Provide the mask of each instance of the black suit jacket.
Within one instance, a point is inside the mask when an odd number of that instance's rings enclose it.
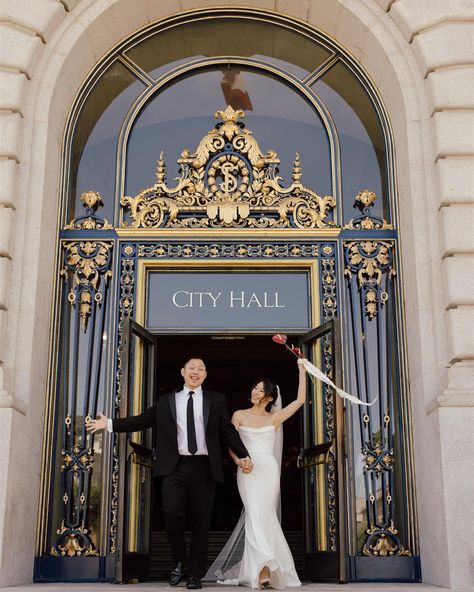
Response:
[[[113,432],[133,432],[143,430],[151,427],[155,427],[155,449],[156,459],[153,476],[163,476],[171,474],[174,470],[179,459],[177,439],[176,408],[175,393],[179,391],[174,390],[158,398],[154,405],[149,408],[142,414],[113,420]],[[211,473],[216,481],[223,482],[224,478],[222,460],[221,441],[228,447],[232,449],[240,459],[250,455],[239,438],[238,432],[230,421],[225,401],[225,396],[221,393],[203,389],[203,416]]]

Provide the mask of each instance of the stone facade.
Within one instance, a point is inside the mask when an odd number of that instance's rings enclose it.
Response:
[[[473,62],[474,10],[472,0],[241,0],[238,5],[262,8],[301,19],[335,38],[361,63],[380,91],[392,124],[396,154],[415,459],[423,581],[469,591],[474,585],[474,503],[474,461],[472,456],[474,413],[474,70]],[[0,9],[0,440],[3,452],[0,462],[0,586],[30,582],[32,578],[48,355],[61,149],[66,118],[74,98],[89,71],[113,45],[142,26],[166,16],[189,9],[237,4],[223,0],[139,0],[3,0]]]

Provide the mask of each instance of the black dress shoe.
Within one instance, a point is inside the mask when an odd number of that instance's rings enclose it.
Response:
[[[201,589],[202,585],[201,578],[195,577],[190,577],[188,580],[186,588],[189,589]]]
[[[178,562],[175,567],[170,573],[169,580],[169,584],[172,586],[176,586],[179,584],[183,577],[184,573],[184,568],[182,562]]]

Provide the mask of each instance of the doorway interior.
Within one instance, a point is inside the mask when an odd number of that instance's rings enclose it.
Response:
[[[225,393],[230,417],[235,410],[247,407],[252,385],[260,378],[269,377],[279,385],[284,406],[296,397],[298,374],[295,358],[284,348],[274,343],[269,335],[180,335],[158,336],[157,351],[157,397],[181,385],[180,372],[183,362],[191,357],[200,357],[205,360],[208,372],[204,387]],[[284,442],[282,462],[281,488],[282,526],[295,560],[295,564],[300,578],[304,578],[304,512],[302,474],[295,464],[303,441],[303,419],[301,411],[284,423]],[[227,540],[239,518],[242,506],[237,489],[235,464],[224,453],[225,482],[217,487],[209,540],[209,562],[213,561]],[[152,552],[150,576],[153,580],[166,579],[172,566],[172,561],[167,542],[161,510],[160,480],[154,482],[152,506]],[[298,336],[290,338],[290,343],[299,346]]]

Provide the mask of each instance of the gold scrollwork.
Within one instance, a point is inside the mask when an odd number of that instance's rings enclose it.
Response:
[[[62,450],[63,462],[61,466],[61,471],[70,470],[76,475],[78,475],[80,471],[84,470],[91,473],[94,462],[94,449],[89,448],[87,449],[82,449],[79,445],[75,445],[72,450]]]
[[[382,288],[382,280],[385,273],[390,280],[396,274],[396,270],[392,267],[394,241],[364,240],[366,241],[350,241],[344,242],[346,266],[344,273],[350,280],[353,274],[357,274],[358,289],[362,289],[366,314],[371,319],[378,315],[379,305],[383,306],[388,301],[388,292]]]
[[[362,451],[365,457],[364,471],[373,471],[377,478],[382,474],[383,471],[388,471],[392,470],[395,462],[394,453],[393,449],[388,450],[384,450],[380,443],[376,442],[373,446],[368,444]]]
[[[293,166],[292,181],[289,187],[282,186],[277,167],[280,162],[275,151],[269,150],[264,154],[250,131],[238,120],[244,117],[244,112],[228,106],[225,111],[219,111],[214,115],[221,120],[200,142],[194,154],[185,148],[177,162],[180,167],[180,176],[173,187],[166,185],[166,166],[161,152],[156,169],[156,183],[134,197],[122,196],[121,205],[129,212],[131,220],[130,225],[135,228],[267,228],[294,228],[309,229],[334,227],[335,223],[328,218],[336,203],[334,196],[320,196],[313,190],[301,185],[302,172],[300,159],[297,153]],[[128,226],[130,222],[124,221],[123,226]]]
[[[56,557],[97,556],[98,552],[90,539],[88,531],[83,524],[77,528],[71,529],[66,527],[63,520],[60,527],[56,532],[60,536],[57,543],[53,545],[50,551],[51,555]]]
[[[81,194],[80,198],[86,210],[86,215],[74,219],[64,227],[67,230],[106,230],[114,227],[105,219],[101,219],[95,215],[96,210],[104,203],[99,192],[91,191],[86,191]]]
[[[386,230],[393,229],[393,225],[388,222],[384,219],[370,214],[370,208],[373,207],[377,199],[377,195],[372,191],[365,189],[357,193],[354,203],[354,207],[360,209],[364,215],[351,219],[344,227],[344,229],[367,230]]]
[[[366,542],[363,547],[362,551],[365,556],[379,557],[396,556],[410,556],[413,554],[401,544],[398,537],[398,531],[394,525],[393,520],[390,520],[389,525],[385,527],[373,526],[366,530],[366,534],[368,535]]]
[[[82,327],[86,332],[88,320],[91,314],[94,303],[98,305],[102,303],[103,295],[99,286],[101,275],[107,280],[111,275],[110,268],[112,243],[108,242],[91,240],[64,242],[65,256],[65,267],[60,273],[67,278],[67,269],[73,273],[72,284],[67,298],[73,307],[78,303]]]

